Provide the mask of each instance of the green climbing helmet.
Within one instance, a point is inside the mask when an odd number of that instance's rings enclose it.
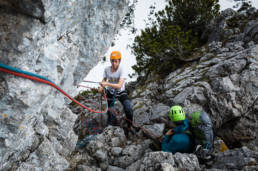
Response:
[[[172,106],[170,109],[170,117],[171,121],[175,122],[180,121],[186,120],[185,119],[185,113],[182,107],[178,105],[174,105],[176,106]]]

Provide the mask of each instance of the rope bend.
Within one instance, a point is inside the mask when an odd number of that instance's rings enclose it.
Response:
[[[107,105],[105,111],[97,111],[89,108],[79,102],[73,98],[63,90],[50,80],[48,78],[32,73],[15,68],[4,64],[0,63],[0,71],[17,76],[21,77],[35,81],[50,85],[51,86],[58,90],[60,92],[75,103],[77,104],[83,108],[89,111],[94,113],[98,113],[102,114],[107,112],[108,108],[108,106]],[[104,92],[104,97],[105,101],[107,99],[105,93]]]

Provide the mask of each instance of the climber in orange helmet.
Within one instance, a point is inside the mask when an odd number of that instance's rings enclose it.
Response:
[[[121,60],[122,56],[120,52],[118,51],[113,51],[110,56],[110,58],[111,66],[106,67],[104,71],[103,79],[101,83],[101,87],[99,88],[99,92],[102,92],[105,87],[107,91],[108,105],[109,109],[113,107],[115,102],[115,98],[116,98],[120,101],[123,106],[124,111],[126,115],[127,120],[127,124],[130,132],[135,133],[135,131],[132,126],[133,116],[133,109],[132,109],[130,100],[125,89],[125,83],[126,75],[123,69],[120,65]],[[116,125],[116,120],[114,115],[112,111],[108,110],[108,124],[111,125]]]

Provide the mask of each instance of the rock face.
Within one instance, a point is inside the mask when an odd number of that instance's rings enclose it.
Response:
[[[125,170],[132,171],[155,170],[208,170],[212,171],[221,170],[257,170],[258,165],[257,152],[258,147],[257,140],[258,86],[257,82],[258,78],[258,45],[256,41],[256,36],[258,10],[251,8],[238,13],[229,9],[221,13],[219,17],[211,23],[206,33],[210,33],[207,38],[211,41],[199,51],[199,59],[190,63],[186,66],[175,71],[162,80],[157,76],[151,75],[143,81],[139,83],[133,83],[129,85],[134,111],[134,122],[143,127],[134,137],[126,136],[124,130],[119,127],[109,126],[100,134],[95,136],[82,151],[75,153],[71,161],[70,170],[115,170],[120,171]],[[188,114],[197,110],[205,110],[211,117],[214,127],[215,135],[221,137],[223,140],[216,138],[214,160],[204,163],[199,163],[197,157],[193,154],[184,154],[178,153],[174,154],[160,151],[160,143],[157,139],[164,134],[165,129],[171,128],[172,123],[168,117],[170,106],[178,104],[182,105]],[[78,119],[75,125],[75,132],[87,132],[80,129],[80,119]],[[123,113],[122,106],[118,107],[119,113]],[[74,108],[75,113],[80,113],[79,108]],[[117,118],[122,126],[121,118]],[[94,120],[105,119],[99,117]],[[232,22],[239,23],[233,25]],[[237,27],[241,25],[241,29]]]
[[[239,147],[246,145],[253,149],[257,149],[258,143],[257,139],[258,133],[258,81],[258,43],[257,39],[258,23],[258,10],[254,8],[249,8],[239,12],[227,8],[221,15],[211,23],[207,30],[209,43],[208,45],[200,49],[200,53],[199,60],[193,62],[187,66],[179,69],[167,76],[164,80],[160,80],[157,76],[152,75],[142,84],[138,85],[134,85],[132,94],[134,109],[134,121],[142,125],[153,125],[159,123],[165,123],[168,128],[170,123],[168,116],[170,106],[178,104],[184,107],[187,114],[197,110],[203,110],[207,111],[212,119],[216,135],[220,136],[230,148]]]
[[[257,170],[257,145],[258,81],[258,26],[257,21],[258,12],[254,7],[238,12],[229,9],[223,12],[208,28],[203,37],[209,39],[209,44],[201,49],[199,59],[167,76],[164,80],[160,80],[157,76],[151,75],[144,84],[134,84],[133,91],[131,95],[134,109],[134,122],[155,134],[147,136],[148,132],[140,131],[134,137],[128,138],[122,128],[113,126],[106,127],[101,134],[95,135],[83,150],[71,155],[77,140],[73,127],[76,117],[66,105],[68,103],[62,95],[52,88],[45,85],[6,74],[0,74],[0,170],[63,170],[67,169],[78,170],[199,170],[206,167],[200,166],[195,155],[178,153],[174,154],[159,151],[155,152],[151,149],[152,140],[163,134],[165,129],[172,126],[168,116],[169,106],[177,104],[182,105],[187,113],[203,109],[207,111],[212,119],[216,135],[220,136],[230,148],[236,148],[215,154],[215,159],[209,166],[209,170]],[[96,63],[110,45],[122,18],[126,11],[127,0],[77,0],[67,1],[55,0],[51,1],[43,0],[0,0],[0,42],[0,62],[9,65],[47,77],[59,85],[70,94],[75,95],[74,89],[76,85]],[[74,129],[78,131],[79,124],[75,124]]]
[[[222,170],[243,170],[247,171],[258,170],[258,153],[257,151],[253,151],[244,146],[244,147],[238,149],[230,150],[226,151],[222,153],[218,153],[216,156],[216,158],[213,163],[208,170],[217,170],[215,169]]]
[[[198,160],[196,156],[192,154],[186,154],[176,153],[174,156],[172,153],[162,152],[154,152],[150,153],[147,153],[142,160],[142,161],[140,164],[140,171],[151,170],[149,171],[162,170],[185,170],[189,171],[200,170]]]
[[[151,140],[145,138],[141,135],[137,134],[135,138],[129,139],[125,136],[123,129],[119,128],[120,127],[109,126],[100,134],[95,137],[87,146],[84,151],[77,153],[72,158],[71,170],[85,170],[90,169],[95,170],[115,170],[119,171],[126,170],[130,171],[157,170],[198,170],[200,169],[197,157],[193,154],[186,154],[176,153],[174,156],[172,153],[164,152],[153,152],[149,147],[151,143]],[[78,163],[83,163],[79,165]]]
[[[110,46],[111,42],[119,27],[119,24],[127,10],[127,0],[73,0],[69,1],[57,0],[0,0],[0,62],[15,67],[47,77],[61,87],[71,95],[75,95],[75,89],[77,84],[98,61]],[[32,169],[47,170],[62,170],[68,167],[69,164],[66,158],[74,148],[77,138],[72,129],[76,117],[65,104],[68,104],[63,95],[59,93],[54,89],[48,86],[28,80],[5,74],[1,72],[0,75],[0,170],[28,170]]]

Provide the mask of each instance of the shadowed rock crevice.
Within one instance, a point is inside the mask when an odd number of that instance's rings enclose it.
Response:
[[[8,90],[7,89],[7,85],[4,79],[0,77],[0,101],[5,95],[5,93],[6,95]]]
[[[37,19],[38,19],[43,23],[45,23],[44,16],[45,9],[44,8],[43,4],[41,0],[1,0],[0,3],[0,8],[5,8],[7,12],[8,11],[15,13],[15,12],[18,13],[23,14],[30,17]]]
[[[14,170],[16,170],[20,167],[21,167],[22,164],[27,162],[27,160],[32,156],[30,155],[34,155],[32,154],[37,151],[37,150],[43,142],[44,141],[44,137],[43,136],[39,134],[35,134],[36,136],[34,140],[33,146],[29,149],[28,148],[27,153],[24,154],[27,154],[22,157],[20,161],[15,163],[16,164],[12,166],[13,171]]]

